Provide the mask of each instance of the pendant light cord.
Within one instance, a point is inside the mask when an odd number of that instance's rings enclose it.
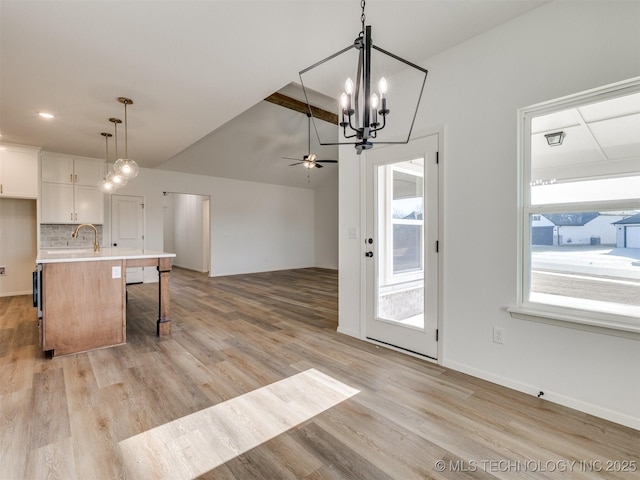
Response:
[[[116,161],[118,158],[118,151],[117,132],[117,122],[114,121],[114,132],[115,150],[115,155]]]
[[[125,134],[125,154],[124,158],[128,160],[128,148],[127,121],[127,107],[128,101],[125,100],[124,104],[125,110],[124,120]]]
[[[106,132],[102,132],[101,134],[105,139],[105,164],[107,172],[108,174],[109,166],[109,162],[108,164],[109,158],[108,139],[112,136],[111,134]]]

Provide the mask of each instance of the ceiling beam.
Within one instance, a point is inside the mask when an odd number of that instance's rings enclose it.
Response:
[[[333,124],[338,125],[338,115],[314,106],[308,107],[306,103],[277,92],[264,99],[265,101],[279,105],[301,113],[307,114],[310,107],[313,117],[320,119]]]

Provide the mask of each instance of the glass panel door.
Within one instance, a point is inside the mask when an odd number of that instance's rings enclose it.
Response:
[[[367,298],[366,336],[371,339],[434,358],[437,354],[436,336],[438,299],[438,262],[436,248],[438,224],[438,180],[436,158],[438,135],[415,141],[406,146],[397,146],[370,151],[367,155],[367,238],[366,242]]]

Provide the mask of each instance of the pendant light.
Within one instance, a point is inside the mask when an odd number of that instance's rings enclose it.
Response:
[[[111,181],[116,189],[125,186],[127,183],[127,179],[122,176],[116,169],[114,164],[114,168],[107,176],[107,180]],[[119,124],[123,122],[120,119],[111,117],[113,118],[109,118],[110,122],[114,123],[115,154],[116,159],[118,156],[118,151],[117,128],[118,123]]]
[[[372,40],[372,29],[370,25],[365,25],[365,0],[361,0],[361,30],[353,44],[299,72],[300,79],[307,105],[314,121],[313,112],[310,101],[318,93],[335,99],[339,98],[341,117],[340,125],[345,142],[321,139],[318,127],[316,131],[320,145],[337,145],[354,144],[358,154],[365,150],[372,148],[374,144],[405,144],[409,141],[426,81],[428,71],[375,45]],[[397,99],[394,103],[401,106],[393,116],[393,131],[384,138],[379,138],[379,133],[386,127],[389,114],[387,93],[390,84],[381,73],[395,75],[398,80],[395,90]],[[337,90],[342,82],[333,82],[328,79],[342,74],[352,60],[348,56],[357,57],[354,80],[350,77],[343,81],[344,91]],[[375,76],[378,87],[378,93],[372,92],[372,81]]]
[[[116,188],[112,181],[105,176],[99,183],[100,190],[104,193],[112,193]],[[108,172],[109,168],[108,159],[109,155],[108,154],[108,139],[113,135],[109,133],[103,132],[101,134],[105,139],[105,161],[106,171]]]
[[[114,172],[115,172],[124,179],[128,179],[135,178],[139,172],[139,168],[136,162],[128,158],[128,144],[127,109],[127,105],[131,105],[134,103],[131,99],[124,97],[119,97],[118,101],[124,105],[125,113],[124,119],[125,135],[125,153],[124,158],[118,158],[114,166]]]

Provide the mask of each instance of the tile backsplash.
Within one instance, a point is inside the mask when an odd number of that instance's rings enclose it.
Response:
[[[76,248],[93,247],[94,239],[94,232],[92,228],[88,227],[84,227],[79,231],[78,239],[71,236],[77,225],[69,224],[40,224],[40,248]],[[95,225],[98,231],[98,241],[102,246],[103,240],[102,225]]]

